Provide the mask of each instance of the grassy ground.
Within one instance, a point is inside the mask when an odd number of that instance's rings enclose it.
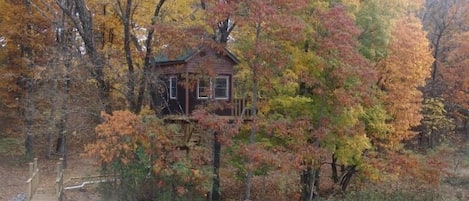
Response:
[[[442,190],[449,199],[447,200],[469,200],[469,142],[466,142],[461,148],[460,150],[456,150],[454,154],[451,157],[452,161],[449,167],[449,171],[450,175],[442,180]]]

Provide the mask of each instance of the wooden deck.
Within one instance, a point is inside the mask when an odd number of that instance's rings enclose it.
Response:
[[[191,115],[179,114],[174,114],[170,115],[165,115],[161,118],[165,124],[176,124],[180,129],[177,134],[172,136],[174,141],[180,144],[181,147],[186,147],[194,145],[198,145],[203,144],[203,142],[206,137],[202,134],[203,130],[201,130],[198,126],[199,119]],[[245,99],[234,99],[231,106],[232,106],[231,110],[230,115],[226,115],[216,114],[216,112],[209,114],[209,115],[217,120],[222,122],[233,123],[243,123],[248,122],[253,120],[252,113],[250,107],[250,103]]]
[[[233,101],[231,111],[231,115],[219,115],[215,114],[217,119],[218,118],[224,120],[228,120],[229,122],[233,122],[239,120],[243,121],[248,121],[252,120],[252,111],[250,108],[250,104],[248,100],[243,98],[234,98]],[[164,115],[163,120],[167,123],[182,123],[186,122],[188,123],[197,121],[197,119],[190,115],[179,114],[175,114],[173,115]]]
[[[195,117],[191,116],[183,115],[165,115],[163,118],[164,122],[167,123],[193,123],[198,121]],[[222,115],[215,117],[221,120],[226,120],[229,122],[234,122],[239,120],[243,122],[250,121],[252,120],[252,116],[241,118],[243,117],[237,116],[220,116]]]

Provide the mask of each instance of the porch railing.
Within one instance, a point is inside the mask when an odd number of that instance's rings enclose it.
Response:
[[[245,98],[234,98],[233,101],[233,108],[232,115],[237,117],[241,116],[244,117],[248,117],[252,116],[252,113],[251,104],[249,100]]]

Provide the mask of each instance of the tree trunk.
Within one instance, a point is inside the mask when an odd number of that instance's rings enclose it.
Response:
[[[464,120],[464,127],[465,135],[469,135],[469,117],[465,117]]]
[[[52,102],[49,118],[49,124],[50,130],[48,131],[47,138],[47,144],[48,150],[47,148],[46,158],[49,159],[51,158],[53,145],[53,134],[55,131],[56,125],[57,125],[55,116],[56,110],[58,92],[57,94],[58,87],[57,84],[57,75],[54,71],[53,80],[53,82],[51,100],[51,104]],[[57,68],[57,63],[58,61],[56,60],[53,65],[54,69],[55,72]]]
[[[134,113],[138,114],[140,112],[141,106],[137,105],[137,101],[135,98],[135,88],[137,80],[136,80],[133,60],[132,57],[131,43],[132,39],[131,35],[131,26],[130,21],[131,23],[132,7],[132,0],[127,0],[126,5],[125,3],[125,8],[121,7],[123,6],[120,0],[118,0],[117,3],[119,9],[122,14],[120,15],[124,28],[124,49],[128,72],[127,73],[127,89],[126,98],[129,105],[129,110]]]
[[[24,144],[25,148],[25,156],[26,160],[29,160],[33,158],[33,152],[34,154],[33,145],[32,135],[28,133],[26,133]]]
[[[332,175],[333,182],[335,183],[339,182],[339,179],[337,169],[337,159],[334,153],[332,156],[332,161],[331,165]]]
[[[31,160],[34,156],[34,152],[32,134],[33,117],[35,112],[34,104],[32,99],[31,96],[32,91],[33,83],[32,79],[28,78],[23,78],[22,85],[23,85],[23,89],[25,89],[25,94],[24,98],[25,104],[24,108],[25,112],[24,111],[25,119],[24,117],[25,131],[25,142],[24,142],[26,152],[25,153],[26,159]]]
[[[258,93],[257,95],[258,89],[258,84],[257,77],[256,79],[257,73],[255,69],[253,72],[254,73],[253,77],[253,96],[252,117],[252,126],[250,134],[250,139],[249,143],[251,144],[255,144],[255,140],[257,131],[257,127],[256,123],[257,115]],[[253,170],[248,169],[246,181],[246,187],[245,198],[246,200],[250,200],[251,194],[252,180],[253,174]],[[251,159],[249,159],[249,163],[252,163]]]
[[[316,191],[319,187],[319,174],[320,170],[318,168],[313,170],[313,168],[309,167],[301,172],[300,180],[301,192],[300,201],[311,201],[315,199],[316,198],[315,189]]]
[[[355,165],[354,165],[347,167],[343,175],[340,183],[341,189],[342,191],[346,191],[347,188],[353,175],[357,172],[356,167]]]
[[[431,77],[433,82],[435,82],[436,78],[438,74],[438,64],[439,56],[440,46],[440,42],[442,37],[442,33],[439,33],[437,36],[436,40],[434,44],[434,49],[433,56],[435,60],[432,65],[432,72]]]
[[[255,144],[256,139],[257,127],[257,119],[258,101],[259,97],[258,96],[258,88],[259,84],[258,75],[260,68],[261,63],[262,62],[257,59],[255,59],[252,65],[252,70],[253,74],[252,79],[253,83],[252,94],[253,98],[252,99],[253,103],[252,104],[252,126],[249,139],[249,143],[251,144]],[[252,184],[253,170],[248,169],[246,181],[246,190],[245,197],[246,195],[246,200],[250,200],[251,188]],[[259,22],[256,26],[256,37],[255,41],[256,45],[260,42],[261,25]],[[252,163],[251,159],[249,159],[249,163],[251,164]]]
[[[212,189],[210,195],[210,201],[220,201],[220,178],[219,173],[220,163],[220,159],[221,145],[219,141],[218,134],[219,136],[218,132],[214,132],[213,135],[214,135],[213,144],[213,182]]]
[[[312,194],[312,189],[311,185],[313,184],[313,175],[311,167],[306,168],[308,169],[302,171],[300,177],[301,194],[300,201],[307,201],[310,196],[311,192]]]
[[[311,187],[312,191],[311,189],[312,194],[310,194],[310,196],[309,201],[312,201],[316,196],[320,196],[314,192],[319,192],[320,182],[320,169],[319,167],[315,169],[314,170],[314,177],[313,184],[315,184]]]
[[[229,39],[230,34],[234,28],[236,24],[229,18],[231,17],[227,17],[225,20],[218,22],[217,28],[216,32],[214,36],[216,41],[222,44],[224,44],[226,45]]]
[[[70,83],[70,79],[68,75],[67,74],[64,78],[63,95],[64,99],[63,97],[61,112],[62,113],[61,118],[61,124],[59,128],[59,131],[62,137],[63,155],[63,167],[67,169],[67,151],[68,153],[67,144],[67,140],[68,130],[67,126],[68,118],[68,102]]]
[[[253,125],[251,129],[250,140],[250,144],[254,144],[255,142],[255,138],[257,130],[256,125],[255,118],[256,110],[257,109],[253,109],[256,108],[255,104],[257,104],[257,98],[257,94],[252,95],[256,97],[256,98],[252,98],[256,100],[252,102],[256,102],[256,103],[253,103],[253,108],[252,113],[253,111],[253,121],[252,123]],[[246,200],[250,200],[251,195],[252,179],[253,175],[253,171],[254,170],[248,169],[246,181]],[[249,159],[248,163],[250,164],[252,163],[251,159]],[[256,87],[255,87],[253,88],[258,88]],[[256,89],[255,91],[257,91]]]
[[[159,15],[162,8],[166,0],[159,0],[158,4],[156,6],[154,11],[152,20],[151,25],[148,31],[147,38],[145,45],[146,52],[145,54],[143,70],[143,76],[139,83],[138,93],[136,103],[136,111],[138,114],[141,110],[146,89],[147,85],[148,84],[150,79],[156,79],[150,76],[151,72],[151,68],[152,68],[154,64],[152,48],[153,35],[155,31],[156,20]]]
[[[67,41],[73,40],[67,35],[63,32],[56,32],[56,45],[58,53],[58,58],[56,62],[63,61],[63,63],[57,63],[54,69],[54,89],[53,93],[57,96],[54,100],[53,110],[52,108],[54,119],[55,119],[55,111],[59,111],[58,127],[57,131],[58,135],[55,152],[60,154],[63,159],[63,167],[66,168],[67,166],[67,136],[68,102],[70,86],[70,78],[68,74],[72,64],[72,56],[68,46]],[[57,30],[65,30],[65,12],[63,12],[60,19],[57,20],[56,24],[58,25]],[[57,75],[57,72],[64,72],[64,74]],[[53,121],[56,127],[57,121],[55,120]],[[58,69],[59,65],[64,69]],[[60,86],[58,80],[62,81]],[[59,85],[61,90],[59,93]],[[59,94],[61,98],[59,100]],[[60,108],[58,109],[58,105]]]
[[[24,100],[24,113],[25,135],[25,139],[24,143],[25,149],[25,155],[27,160],[31,160],[34,156],[33,144],[32,135],[32,129],[34,110],[35,110],[33,101],[31,97],[32,89],[34,84],[32,79],[25,77],[21,77],[20,83],[22,88],[25,92],[23,102]],[[33,53],[31,48],[27,45],[20,44],[21,57],[25,57],[29,60],[32,60]],[[25,1],[25,6],[28,13],[30,15],[31,4],[29,1]],[[28,32],[32,27],[29,25],[27,25]]]
[[[74,7],[66,4],[69,2],[65,1],[61,2],[60,1],[56,1],[58,5],[67,16],[71,19],[79,33],[84,43],[86,53],[89,57],[92,65],[89,65],[89,70],[91,74],[95,80],[97,84],[98,92],[98,97],[99,97],[105,112],[110,113],[112,112],[111,104],[110,99],[110,90],[109,83],[105,79],[104,68],[105,64],[104,57],[98,50],[95,42],[94,33],[92,14],[88,9],[84,0],[74,0]]]
[[[102,54],[98,52],[95,42],[93,29],[93,21],[91,12],[87,9],[86,4],[83,0],[75,0],[76,11],[80,20],[81,25],[78,29],[83,40],[85,45],[86,53],[90,56],[93,67],[91,67],[91,72],[94,78],[97,82],[98,90],[98,94],[102,104],[105,112],[111,113],[112,111],[110,100],[110,89],[109,84],[105,81],[104,68],[105,63],[104,58]]]

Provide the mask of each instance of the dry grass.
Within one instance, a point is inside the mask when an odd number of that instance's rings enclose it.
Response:
[[[383,196],[391,197],[395,200],[405,200],[411,198],[420,198],[426,200],[469,200],[469,143],[459,146],[462,148],[447,154],[450,162],[448,169],[449,174],[442,180],[440,188],[432,191],[424,192],[413,191],[405,188],[401,189],[397,188],[386,192],[382,189],[375,189],[369,188],[359,192],[351,188],[347,194],[330,197],[326,200],[348,200],[352,199],[369,200],[384,200]],[[0,200],[9,200],[21,192],[24,192],[24,184],[27,178],[27,162],[23,159],[21,151],[15,152],[7,152],[3,151],[0,155],[0,181]],[[253,183],[253,196],[254,200],[298,200],[298,177],[296,173],[291,173],[291,175],[281,174],[271,174],[267,177],[259,176],[254,178]],[[81,184],[84,180],[77,179],[97,175],[99,168],[94,159],[80,156],[80,152],[70,152],[68,160],[68,167],[65,171],[65,186],[72,186]],[[225,179],[234,175],[233,170],[222,169],[221,172],[223,197],[227,200],[242,200],[244,193],[244,182]],[[100,200],[98,189],[98,185],[92,184],[81,189],[67,190],[65,193],[66,200],[82,201],[96,201]],[[56,173],[55,166],[56,160],[39,159],[39,165],[41,176],[41,181],[54,180]],[[11,139],[2,142],[11,147],[6,149],[3,144],[3,150],[21,150],[21,143],[17,143]]]

